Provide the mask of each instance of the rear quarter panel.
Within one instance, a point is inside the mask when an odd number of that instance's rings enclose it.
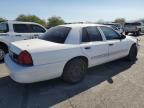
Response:
[[[34,65],[39,65],[52,63],[63,62],[63,61],[67,62],[73,58],[79,56],[83,56],[83,54],[79,45],[75,45],[65,44],[61,46],[60,46],[55,49],[51,50],[46,48],[47,49],[40,49],[36,51],[29,51],[32,55],[32,60],[33,58]]]

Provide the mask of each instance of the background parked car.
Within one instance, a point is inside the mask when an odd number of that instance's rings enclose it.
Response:
[[[138,28],[142,29],[141,30],[141,33],[144,33],[144,20],[138,20],[131,22],[134,23],[139,23]]]
[[[130,34],[128,33],[133,33],[135,35],[139,35],[141,31],[141,24],[136,22],[137,23],[125,23],[124,26],[124,30],[126,35]]]
[[[2,61],[5,55],[8,51],[8,47],[11,41],[12,42],[20,40],[25,40],[30,39],[37,38],[42,35],[42,34],[46,32],[46,28],[45,28],[42,26],[36,23],[29,22],[25,22],[9,21],[5,21],[7,22],[0,23],[0,61]]]
[[[144,33],[144,22],[140,21],[137,23],[141,24],[137,27],[140,28],[142,33]]]

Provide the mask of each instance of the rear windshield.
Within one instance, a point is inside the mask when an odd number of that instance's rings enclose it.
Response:
[[[56,27],[50,28],[45,34],[40,37],[40,39],[43,39],[44,40],[53,42],[58,43],[62,43],[62,45],[65,41],[71,29],[72,28],[66,27],[58,26]]]
[[[0,26],[0,33],[7,33],[9,31],[8,24],[6,23],[1,23]]]

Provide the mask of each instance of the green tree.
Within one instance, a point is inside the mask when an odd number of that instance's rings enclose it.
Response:
[[[54,27],[55,26],[64,24],[64,20],[60,17],[55,16],[51,17],[48,19],[48,25],[47,23],[48,27]]]
[[[19,15],[16,19],[16,21],[20,21],[29,22],[33,22],[38,23],[46,27],[46,23],[45,20],[41,19],[38,17],[34,15]]]
[[[127,21],[123,18],[118,18],[114,20],[115,23],[119,23],[123,24]]]
[[[0,18],[0,23],[6,21],[6,19],[2,18]]]

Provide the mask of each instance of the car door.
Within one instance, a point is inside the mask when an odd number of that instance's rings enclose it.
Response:
[[[13,42],[10,30],[9,25],[8,23],[0,23],[0,41],[5,41],[6,43],[11,42]]]
[[[82,39],[81,39],[82,41],[80,45],[84,54],[86,54],[89,59],[89,66],[91,67],[96,65],[101,64],[107,61],[108,57],[108,45],[104,40],[100,32],[97,27],[84,27],[86,28],[82,28]]]
[[[105,35],[107,41],[108,47],[109,45],[108,49],[109,53],[109,61],[123,57],[127,55],[129,49],[128,49],[127,45],[127,41],[124,39],[120,39],[120,37],[121,35],[112,29],[108,27],[102,26],[100,27],[103,32],[104,36]]]
[[[27,24],[13,24],[13,32],[14,30],[13,39],[15,41],[24,40],[31,39],[32,38],[30,29],[29,28]]]
[[[42,26],[34,24],[29,24],[29,27],[31,31],[32,38],[38,38],[39,37],[46,32],[45,28],[42,27]]]
[[[144,33],[144,23],[141,23],[141,32]]]

